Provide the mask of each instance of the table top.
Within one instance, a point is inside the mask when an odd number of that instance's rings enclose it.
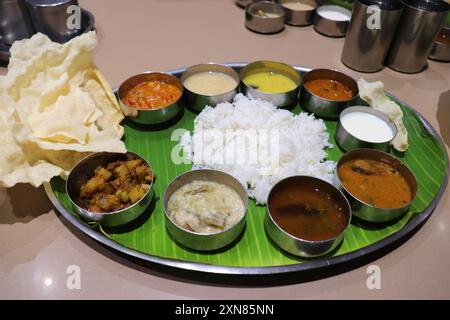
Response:
[[[54,210],[43,189],[20,185],[10,189],[0,189],[0,298],[67,299],[300,299],[369,299],[392,298],[450,298],[450,249],[450,193],[448,188],[430,219],[407,241],[365,261],[320,274],[295,274],[281,279],[256,279],[247,283],[227,277],[216,277],[180,272],[132,261],[109,250],[76,229]],[[413,75],[401,74],[387,68],[375,74],[362,74],[346,68],[339,60],[344,40],[323,37],[315,32],[312,27],[288,27],[281,33],[269,36],[252,33],[244,27],[244,12],[230,0],[165,0],[135,0],[131,1],[111,0],[80,0],[81,5],[95,14],[99,41],[94,61],[112,85],[117,86],[126,77],[145,70],[167,70],[208,61],[221,62],[253,61],[267,59],[314,68],[322,67],[338,69],[356,78],[363,77],[370,81],[379,80],[384,81],[386,89],[418,110],[440,133],[449,152],[450,140],[450,64],[430,61],[427,71]],[[381,288],[370,290],[367,284],[373,264],[380,268]],[[72,265],[80,275],[80,288],[71,289]],[[7,71],[0,68],[0,75]]]

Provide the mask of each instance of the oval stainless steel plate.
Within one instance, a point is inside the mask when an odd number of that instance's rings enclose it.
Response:
[[[279,274],[295,272],[308,271],[345,263],[367,255],[372,254],[402,239],[407,237],[417,230],[431,215],[442,197],[448,183],[449,171],[449,161],[447,153],[445,152],[446,157],[445,161],[446,163],[445,178],[437,193],[427,208],[399,231],[371,245],[349,253],[337,256],[321,258],[291,265],[264,267],[235,267],[212,265],[178,260],[158,257],[130,249],[112,240],[100,233],[92,229],[86,224],[76,218],[64,208],[55,195],[49,183],[44,183],[45,190],[50,200],[57,210],[75,227],[87,235],[106,246],[123,254],[140,260],[164,266],[186,270],[216,274],[239,275],[260,275]],[[442,140],[437,132],[423,116],[404,102],[395,98],[408,108],[415,112],[420,119],[425,130],[439,141],[439,143],[443,146]],[[226,63],[224,64],[236,69],[240,69],[248,63],[243,62],[241,63]],[[179,69],[168,71],[168,73],[178,76],[184,72],[186,68]],[[299,66],[294,66],[296,70],[303,74],[311,70],[311,69]]]

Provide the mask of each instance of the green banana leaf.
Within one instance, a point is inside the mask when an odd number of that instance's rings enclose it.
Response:
[[[151,130],[129,122],[125,123],[125,142],[129,150],[141,154],[152,166],[157,179],[154,186],[158,199],[153,209],[149,210],[138,222],[124,228],[99,230],[122,246],[153,256],[214,265],[241,267],[283,266],[301,263],[307,261],[285,253],[271,243],[266,236],[263,224],[265,208],[250,202],[246,229],[241,239],[234,245],[226,250],[212,253],[195,252],[180,246],[170,237],[165,228],[164,217],[161,198],[168,183],[176,176],[191,169],[189,165],[174,165],[171,160],[171,152],[178,142],[170,140],[173,130],[177,128],[192,130],[195,114],[186,109],[181,119],[172,127],[159,130]],[[441,143],[424,129],[421,121],[413,111],[403,106],[405,124],[409,132],[410,148],[403,154],[394,154],[407,164],[417,177],[418,185],[418,193],[408,213],[401,219],[391,224],[377,226],[352,223],[340,247],[330,255],[338,256],[364,248],[381,240],[399,231],[419,215],[432,201],[444,181],[446,172],[445,151]],[[51,187],[62,205],[74,215],[70,202],[65,192],[64,181],[58,177],[51,181]],[[330,141],[335,144],[334,135],[337,125],[337,121],[325,121],[330,134]],[[337,146],[327,151],[329,159],[338,160],[343,153]],[[294,113],[302,112],[300,106],[296,106]]]

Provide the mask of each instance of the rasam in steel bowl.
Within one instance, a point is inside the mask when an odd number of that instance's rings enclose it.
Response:
[[[81,186],[94,176],[96,168],[101,165],[103,166],[112,162],[121,160],[126,161],[128,156],[134,159],[139,159],[151,168],[147,161],[137,154],[130,152],[126,154],[116,153],[100,152],[88,156],[77,163],[70,173],[66,182],[66,192],[72,204],[74,211],[84,220],[88,222],[95,222],[107,227],[115,227],[124,225],[134,220],[144,213],[149,206],[154,196],[153,185],[153,181],[150,185],[149,189],[139,201],[122,210],[111,212],[99,213],[90,211],[85,208],[82,203],[80,194]]]
[[[284,250],[294,255],[307,258],[317,257],[329,253],[335,249],[342,240],[351,220],[351,208],[343,193],[330,183],[317,178],[306,176],[293,176],[278,182],[270,191],[267,202],[267,210],[265,218],[265,227],[267,234],[274,243]]]

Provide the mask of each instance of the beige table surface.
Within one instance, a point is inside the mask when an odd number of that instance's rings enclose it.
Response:
[[[258,283],[263,287],[220,284],[209,282],[207,277],[192,278],[189,274],[175,274],[153,267],[143,266],[112,253],[71,226],[52,207],[43,190],[21,185],[9,190],[0,189],[0,298],[78,299],[85,298],[194,299],[336,299],[423,298],[450,298],[450,199],[448,189],[433,215],[417,233],[405,243],[383,256],[367,263],[381,267],[381,290],[369,290],[366,285],[368,264],[332,276],[315,279],[294,274],[289,277],[293,283],[279,282]],[[310,27],[302,28],[288,27],[279,35],[265,36],[251,33],[243,25],[244,13],[230,0],[85,0],[80,3],[94,13],[100,41],[94,59],[112,85],[116,86],[126,77],[144,70],[166,70],[208,61],[226,62],[272,59],[303,66],[335,68],[358,78],[363,75],[345,68],[339,60],[344,39],[331,39],[319,35]],[[429,69],[417,75],[405,75],[386,69],[376,74],[364,75],[369,80],[382,80],[388,90],[420,111],[441,134],[446,143],[447,151],[450,144],[450,64],[430,62]],[[75,264],[81,269],[81,290],[70,290],[66,288],[67,267]]]

